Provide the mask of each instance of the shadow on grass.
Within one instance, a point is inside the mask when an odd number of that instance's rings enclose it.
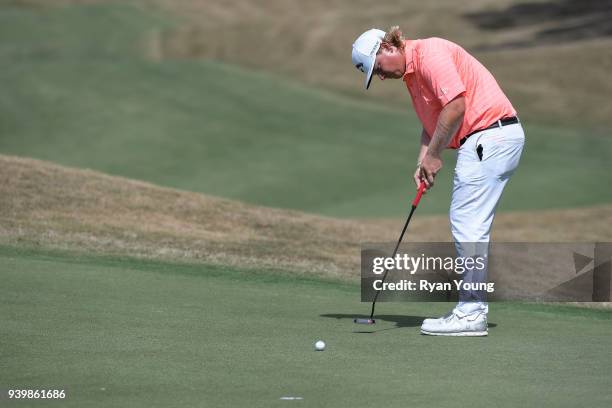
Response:
[[[361,325],[355,324],[355,328],[354,333],[372,333],[408,327],[420,327],[423,321],[426,317],[421,316],[403,315],[384,315],[376,315],[374,319],[378,322],[382,321],[395,323],[395,326],[386,328],[376,329],[377,324],[371,325]],[[370,317],[369,315],[357,314],[352,315],[346,314],[336,314],[331,313],[319,315],[322,317],[340,319],[348,319],[352,321],[357,318],[360,319],[366,319]],[[488,323],[488,328],[493,328],[498,325],[494,323]],[[363,330],[359,330],[359,328],[363,328]]]

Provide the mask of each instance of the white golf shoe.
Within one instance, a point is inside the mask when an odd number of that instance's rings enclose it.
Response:
[[[456,308],[447,315],[437,319],[425,319],[421,327],[421,333],[426,335],[447,336],[488,336],[487,319],[487,313],[484,311],[478,311],[468,314],[464,313]]]
[[[454,310],[452,310],[445,315],[439,318],[427,318],[423,321],[422,325],[427,325],[441,323],[442,321],[443,320],[449,317],[453,314]]]

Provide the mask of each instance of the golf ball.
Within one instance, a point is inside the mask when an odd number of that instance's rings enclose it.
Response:
[[[326,346],[325,342],[321,340],[317,340],[315,344],[315,350],[318,351],[324,351]]]

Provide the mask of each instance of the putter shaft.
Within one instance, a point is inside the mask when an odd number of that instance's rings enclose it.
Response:
[[[404,225],[401,233],[397,243],[393,252],[392,259],[396,256],[399,247],[412,217],[415,211],[426,188],[425,182],[421,182],[418,189],[417,194],[415,198],[412,203],[411,210]],[[379,295],[381,291],[379,289],[376,293],[372,303],[370,318],[368,319],[374,323],[374,315],[376,302]],[[388,273],[388,269],[385,269],[384,275],[383,275],[381,283],[384,283]],[[356,324],[358,319],[355,319]]]

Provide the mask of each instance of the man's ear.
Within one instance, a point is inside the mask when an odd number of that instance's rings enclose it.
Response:
[[[392,54],[399,50],[399,49],[391,44],[385,42],[381,42],[380,49],[379,47],[379,52],[382,51],[386,52],[384,53]]]
[[[383,42],[381,42],[380,49],[385,51],[389,51],[393,48],[392,47],[389,43]]]

